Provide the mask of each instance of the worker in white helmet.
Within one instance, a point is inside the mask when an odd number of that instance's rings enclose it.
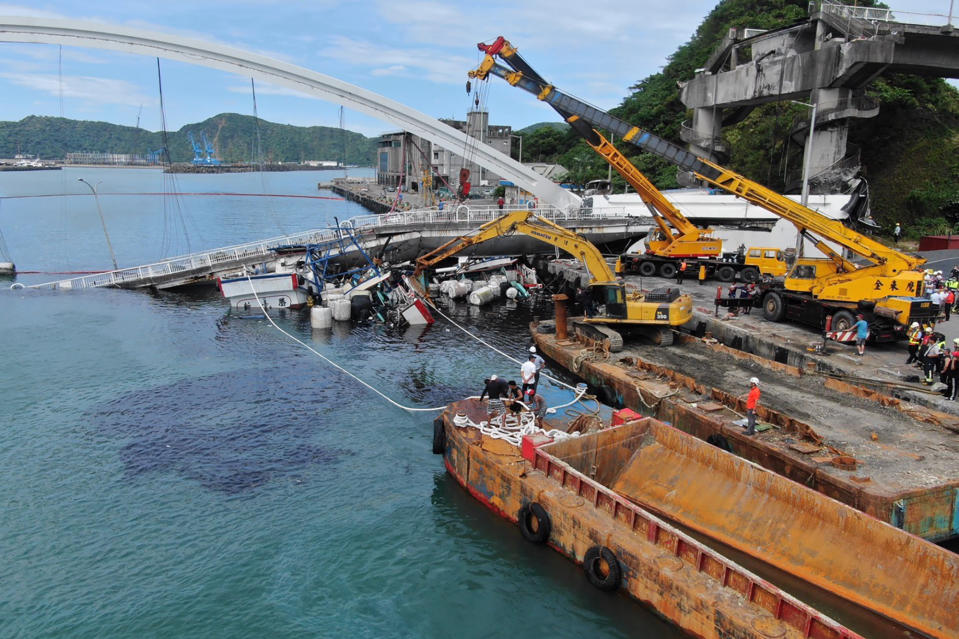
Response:
[[[538,385],[540,380],[540,373],[545,367],[545,360],[538,354],[535,346],[530,346],[529,352],[533,362],[536,366],[534,384],[534,389],[538,389]]]
[[[756,410],[761,393],[759,388],[760,383],[757,377],[751,377],[749,381],[750,385],[750,390],[747,397],[746,410],[747,408],[747,425],[745,426],[747,435],[751,436],[755,434]]]

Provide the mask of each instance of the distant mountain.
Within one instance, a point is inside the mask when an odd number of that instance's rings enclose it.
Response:
[[[376,141],[361,134],[332,127],[300,127],[274,123],[239,114],[226,113],[165,133],[101,122],[72,120],[58,117],[30,116],[18,122],[0,122],[0,157],[10,158],[19,152],[50,160],[61,159],[71,152],[89,152],[145,154],[167,146],[172,162],[188,162],[195,156],[187,135],[190,131],[202,146],[201,133],[205,132],[221,161],[231,163],[270,162],[297,162],[311,160],[331,160],[358,165],[372,165],[375,157]],[[256,153],[258,138],[260,152]]]

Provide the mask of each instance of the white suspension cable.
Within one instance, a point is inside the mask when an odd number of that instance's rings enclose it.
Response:
[[[294,341],[298,343],[337,369],[354,379],[367,388],[380,396],[391,404],[403,410],[411,412],[432,412],[445,410],[446,406],[431,408],[418,408],[403,406],[366,382],[323,355],[293,335],[289,333],[277,325],[267,312],[257,294],[249,275],[247,273],[246,277],[251,287],[251,290],[262,312],[269,322],[279,331]]]
[[[474,339],[513,362],[522,366],[522,362],[499,349],[472,333],[464,327],[460,325],[451,318],[442,312],[431,300],[424,298],[424,301],[441,316],[457,328],[461,330]],[[543,373],[541,376],[558,385],[564,386],[574,391],[578,388],[563,381]]]

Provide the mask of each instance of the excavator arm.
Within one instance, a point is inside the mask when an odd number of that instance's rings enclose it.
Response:
[[[722,242],[712,235],[711,229],[700,229],[690,222],[614,145],[580,116],[556,108],[559,113],[591,148],[616,170],[639,195],[648,208],[664,239],[650,241],[649,246],[651,251],[658,255],[672,257],[717,256],[721,253]],[[504,39],[500,38],[492,45],[479,45],[481,50],[487,51],[483,64],[468,75],[478,79],[486,79],[490,73],[501,77],[514,86],[519,85],[526,90],[539,95],[539,87],[548,85],[516,52]],[[514,68],[513,72],[497,64],[489,51],[495,51]]]
[[[533,72],[506,40],[499,38],[492,45],[477,45],[487,54],[479,68],[469,73],[473,77],[484,79],[491,73],[504,78],[511,84],[532,93],[569,119],[572,115],[599,129],[605,130],[640,149],[672,162],[704,182],[740,197],[791,222],[803,233],[818,237],[817,243],[824,247],[823,240],[835,243],[864,258],[883,276],[891,277],[903,271],[916,271],[925,263],[924,259],[898,251],[851,229],[776,192],[703,158],[636,126],[630,124],[558,90]],[[826,251],[841,272],[853,272],[861,268],[840,255],[836,250]],[[513,66],[514,72],[498,65],[492,57],[497,55]]]
[[[413,276],[416,281],[427,270],[443,260],[453,256],[471,246],[496,238],[518,233],[533,237],[565,251],[582,262],[586,267],[592,279],[590,285],[616,283],[615,277],[599,250],[583,237],[529,211],[519,210],[497,218],[480,226],[474,233],[456,238],[432,251],[417,258]]]

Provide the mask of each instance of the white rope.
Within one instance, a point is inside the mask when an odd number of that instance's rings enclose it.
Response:
[[[464,413],[457,413],[452,420],[454,425],[461,428],[471,427],[492,438],[503,440],[515,446],[520,446],[523,436],[540,433],[547,435],[557,441],[579,436],[579,433],[569,433],[555,429],[547,430],[537,427],[534,413],[524,412],[518,417],[514,415],[501,414],[480,422],[474,422]]]
[[[267,312],[255,291],[253,284],[248,274],[246,276],[251,287],[251,290],[265,317],[275,328],[288,337],[301,345],[328,363],[380,396],[391,404],[403,410],[411,412],[429,412],[445,410],[446,406],[431,408],[418,408],[403,406],[369,384],[323,355],[293,335],[289,333],[277,325]]]
[[[451,318],[443,313],[430,299],[424,300],[441,316],[457,328],[497,353],[517,364],[522,365],[521,361],[504,352],[472,333],[464,327],[460,325]],[[542,372],[541,376],[558,385],[564,386],[572,390],[577,390],[576,387]]]

